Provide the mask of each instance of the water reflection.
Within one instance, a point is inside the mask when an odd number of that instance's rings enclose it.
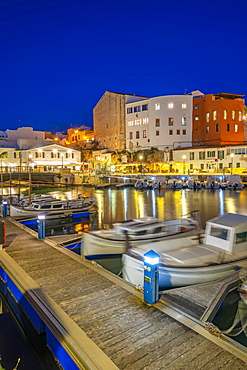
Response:
[[[59,198],[66,199],[76,198],[79,194],[96,197],[98,206],[98,212],[91,216],[91,225],[95,228],[104,224],[112,224],[113,222],[122,221],[127,219],[148,216],[153,216],[163,220],[183,217],[190,212],[194,210],[199,210],[201,215],[202,225],[204,227],[207,220],[222,214],[229,212],[234,213],[247,214],[247,187],[241,191],[227,190],[219,190],[211,191],[206,189],[194,190],[185,189],[176,191],[163,189],[159,190],[137,190],[133,188],[117,189],[98,189],[78,187],[74,188],[46,189],[46,193],[51,194]],[[38,189],[36,192],[41,193]],[[13,193],[17,191],[15,188]]]

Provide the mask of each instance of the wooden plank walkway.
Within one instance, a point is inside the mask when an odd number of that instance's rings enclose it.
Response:
[[[34,235],[21,228],[10,220],[6,218],[7,228],[7,242],[5,251],[43,290],[87,335],[111,360],[120,369],[136,370],[177,369],[247,369],[246,363],[187,327],[173,319],[155,307],[144,304],[140,294],[132,294],[122,286],[130,286],[110,273],[105,274],[101,268],[97,268],[88,262],[80,261],[80,257],[68,251],[63,251],[37,239]]]

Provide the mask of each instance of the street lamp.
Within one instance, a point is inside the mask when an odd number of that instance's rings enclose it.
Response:
[[[231,174],[233,174],[233,163],[234,153],[232,153],[230,154],[231,158]]]
[[[182,156],[183,162],[183,174],[185,174],[185,163],[186,155],[184,155]]]

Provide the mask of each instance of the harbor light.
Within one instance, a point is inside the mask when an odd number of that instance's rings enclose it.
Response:
[[[4,218],[8,216],[8,204],[7,200],[3,200],[2,203],[2,217]]]
[[[38,216],[37,225],[38,223],[38,239],[44,239],[45,237],[45,222],[46,214],[44,213],[40,213]]]
[[[148,303],[149,304],[153,304],[159,301],[159,269],[160,257],[155,251],[151,250],[144,254],[144,301]]]

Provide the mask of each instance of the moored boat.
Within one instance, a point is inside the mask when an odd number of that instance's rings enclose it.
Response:
[[[207,222],[203,244],[199,243],[195,244],[193,239],[174,239],[172,243],[154,243],[130,248],[123,256],[123,275],[124,279],[134,284],[143,286],[143,278],[144,254],[151,249],[160,255],[159,282],[160,286],[160,290],[212,281],[216,280],[229,274],[239,268],[247,265],[247,216],[229,213],[223,216],[220,216]]]
[[[34,202],[29,206],[24,206],[10,205],[10,217],[22,216],[37,217],[41,213],[46,213],[46,217],[56,217],[71,216],[69,215],[75,216],[75,215],[79,216],[81,213],[92,210],[96,205],[96,199],[94,198],[82,197],[79,199],[64,201],[60,201]]]
[[[176,190],[178,189],[182,189],[183,187],[183,181],[178,178],[172,178],[167,181],[167,188],[170,189]]]
[[[190,178],[192,179],[188,179],[186,183],[187,184],[187,188],[190,189],[196,190],[197,189],[201,189],[202,187],[202,183],[197,179]]]
[[[228,180],[226,184],[227,188],[229,189],[238,190],[242,190],[243,188],[243,184],[241,180],[240,175],[230,175]]]
[[[214,189],[220,189],[220,185],[217,179],[213,176],[209,176],[206,181],[204,185],[206,189],[216,190]]]
[[[154,241],[167,240],[175,238],[182,238],[188,235],[196,235],[202,231],[197,220],[193,218],[184,218],[172,220],[162,221],[152,217],[143,217],[145,218],[134,219],[114,224],[112,229],[106,230],[102,230],[90,231],[83,234],[82,250],[81,254],[89,258],[98,258],[107,255],[118,255],[126,252],[126,234],[128,235],[128,239],[131,244],[136,246],[140,244],[151,243]]]

